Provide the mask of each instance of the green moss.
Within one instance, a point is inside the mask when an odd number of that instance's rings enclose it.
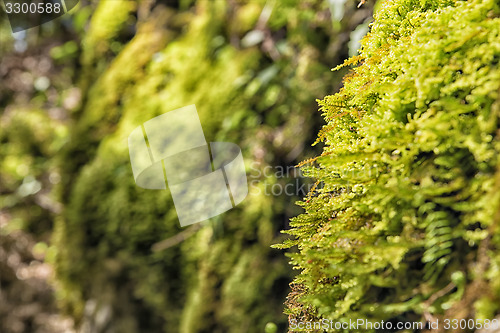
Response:
[[[361,54],[347,63],[361,63],[346,77],[341,91],[318,102],[327,122],[317,140],[325,143],[323,154],[316,159],[317,166],[305,169],[324,185],[302,204],[306,212],[293,219],[288,233],[296,237],[288,246],[298,244],[298,253],[292,255],[292,262],[302,273],[295,278],[296,287],[289,303],[288,314],[300,318],[318,317],[339,320],[364,318],[370,320],[419,321],[430,316],[446,318],[488,318],[499,313],[500,293],[497,282],[499,187],[498,159],[500,146],[498,133],[500,73],[500,8],[496,1],[384,1],[376,15],[369,34],[362,42]]]
[[[59,208],[53,198],[46,189],[51,187],[53,183],[59,181],[60,177],[57,167],[52,159],[66,142],[67,130],[62,122],[52,119],[42,110],[35,108],[30,109],[18,106],[10,108],[1,115],[0,132],[0,185],[2,189],[0,195],[0,207],[18,223],[9,224],[10,229],[22,229],[31,232],[39,237],[44,236],[53,225],[50,215]],[[26,209],[27,205],[31,209]]]

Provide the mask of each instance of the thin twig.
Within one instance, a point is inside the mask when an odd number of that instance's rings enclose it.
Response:
[[[178,244],[196,233],[202,226],[203,225],[199,223],[194,225],[193,225],[172,237],[165,239],[154,244],[151,246],[152,251],[157,252],[162,251]]]

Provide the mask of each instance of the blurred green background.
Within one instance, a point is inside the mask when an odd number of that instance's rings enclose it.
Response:
[[[368,31],[373,2],[357,8],[357,1],[335,0],[128,1],[104,0],[99,2],[81,1],[77,7],[59,19],[13,35],[4,10],[0,12],[0,333],[32,332],[284,332],[288,328],[283,306],[294,274],[283,252],[269,247],[283,240],[280,230],[288,228],[288,220],[302,211],[294,204],[304,196],[299,185],[311,183],[294,172],[284,172],[303,160],[319,153],[321,149],[311,146],[323,122],[316,100],[339,90],[345,70],[329,71],[357,51],[359,39]],[[129,161],[127,135],[145,120],[189,104],[196,104],[207,141],[229,141],[240,146],[246,163],[250,194],[238,207],[211,220],[181,229],[169,191],[144,190],[135,185]],[[292,194],[279,193],[289,183]]]

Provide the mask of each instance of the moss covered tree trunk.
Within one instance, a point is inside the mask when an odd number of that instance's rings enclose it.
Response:
[[[298,210],[289,207],[301,196],[272,196],[266,187],[276,183],[283,185],[290,181],[263,172],[269,167],[293,165],[312,154],[308,148],[320,124],[314,100],[338,86],[341,74],[328,71],[347,57],[350,32],[370,16],[370,7],[357,10],[354,2],[346,3],[344,20],[340,12],[333,18],[326,2],[316,1],[267,2],[263,1],[228,2],[222,1],[199,1],[187,7],[138,4],[132,2],[102,1],[94,12],[82,43],[80,86],[83,92],[83,104],[74,114],[69,141],[58,160],[63,175],[58,191],[65,210],[56,222],[51,260],[56,266],[60,302],[86,332],[263,332],[267,323],[274,321],[282,331],[286,326],[286,318],[281,312],[292,274],[285,258],[270,246],[279,240],[279,231]],[[229,212],[186,230],[180,229],[170,191],[143,190],[134,184],[126,143],[128,134],[144,121],[174,109],[195,103],[207,140],[236,142],[242,149],[252,184],[245,202]],[[132,31],[133,38],[126,40]]]

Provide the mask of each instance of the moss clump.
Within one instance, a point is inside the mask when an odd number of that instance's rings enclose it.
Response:
[[[301,270],[288,301],[288,313],[295,319],[327,318],[337,321],[363,319],[375,321],[417,321],[434,318],[473,319],[491,319],[500,312],[499,264],[500,224],[500,134],[499,127],[500,105],[500,10],[498,1],[488,0],[462,1],[433,1],[391,0],[383,3],[377,12],[369,34],[363,39],[360,54],[345,64],[360,63],[345,79],[341,92],[319,101],[326,123],[317,140],[325,143],[324,152],[315,160],[317,165],[306,168],[308,174],[323,182],[302,205],[306,212],[293,219],[288,233],[296,237],[280,246],[287,247],[298,245],[299,251],[291,256],[294,266]]]

